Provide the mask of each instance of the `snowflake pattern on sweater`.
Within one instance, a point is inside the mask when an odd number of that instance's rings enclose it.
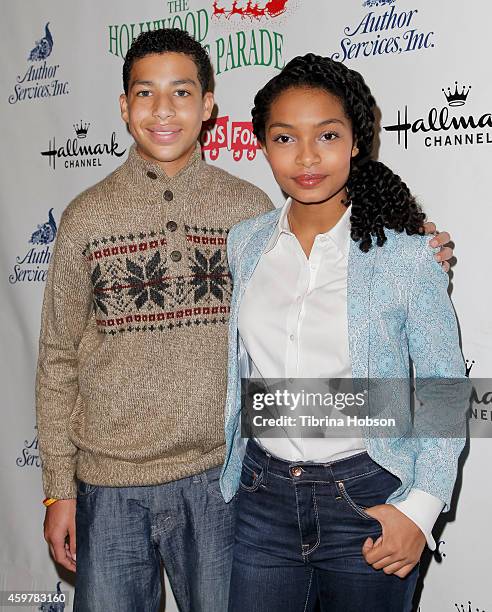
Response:
[[[226,239],[228,230],[220,228],[202,228],[185,225],[181,228],[186,236],[186,252],[178,256],[183,259],[179,274],[173,274],[171,264],[173,254],[168,247],[165,230],[98,238],[86,245],[83,254],[91,268],[91,280],[93,288],[93,305],[99,332],[113,334],[129,331],[164,331],[191,325],[227,324],[232,290],[231,279],[226,254]]]

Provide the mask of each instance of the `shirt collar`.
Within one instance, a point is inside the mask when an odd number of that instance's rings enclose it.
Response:
[[[335,226],[325,233],[320,235],[326,236],[331,239],[337,248],[346,256],[348,252],[350,241],[350,233],[351,225],[350,221],[351,213],[351,204],[344,213]],[[282,234],[287,235],[293,235],[290,229],[288,218],[288,213],[293,200],[289,197],[285,203],[274,231],[270,239],[264,252],[266,253],[270,251],[274,248]]]

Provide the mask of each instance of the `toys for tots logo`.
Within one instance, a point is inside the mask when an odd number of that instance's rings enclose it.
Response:
[[[219,156],[222,151],[231,151],[234,161],[238,162],[244,157],[251,162],[256,157],[257,151],[260,147],[252,129],[252,123],[247,121],[231,121],[228,115],[204,122],[200,139],[203,153],[207,152],[211,160],[215,161]]]

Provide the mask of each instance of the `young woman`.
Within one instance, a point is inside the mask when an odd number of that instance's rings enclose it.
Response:
[[[282,190],[290,196],[283,208],[238,224],[228,235],[228,255],[234,286],[231,308],[228,394],[226,412],[227,453],[220,484],[227,502],[239,491],[236,533],[229,608],[231,612],[304,612],[313,609],[318,596],[323,610],[338,612],[409,612],[418,573],[418,563],[426,542],[435,549],[431,531],[438,514],[449,505],[463,438],[431,438],[371,437],[364,429],[347,438],[307,439],[250,439],[245,450],[240,431],[241,378],[375,378],[408,379],[410,357],[418,377],[465,377],[454,312],[447,293],[448,279],[420,231],[424,215],[402,180],[383,164],[372,160],[375,101],[360,74],[330,59],[311,54],[295,58],[256,95],[252,126]],[[409,399],[400,400],[399,410],[410,423]]]

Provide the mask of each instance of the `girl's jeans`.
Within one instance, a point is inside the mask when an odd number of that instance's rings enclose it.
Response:
[[[384,503],[388,497],[400,484],[399,479],[374,462],[365,452],[329,464],[293,463],[273,458],[250,439],[243,464],[240,489],[237,502],[236,530],[229,604],[229,612],[307,612],[315,609],[318,596],[322,612],[410,612],[418,573],[418,566],[404,579],[375,570],[363,559],[361,549],[368,536],[376,540],[382,533],[380,522],[365,513],[364,508]]]

